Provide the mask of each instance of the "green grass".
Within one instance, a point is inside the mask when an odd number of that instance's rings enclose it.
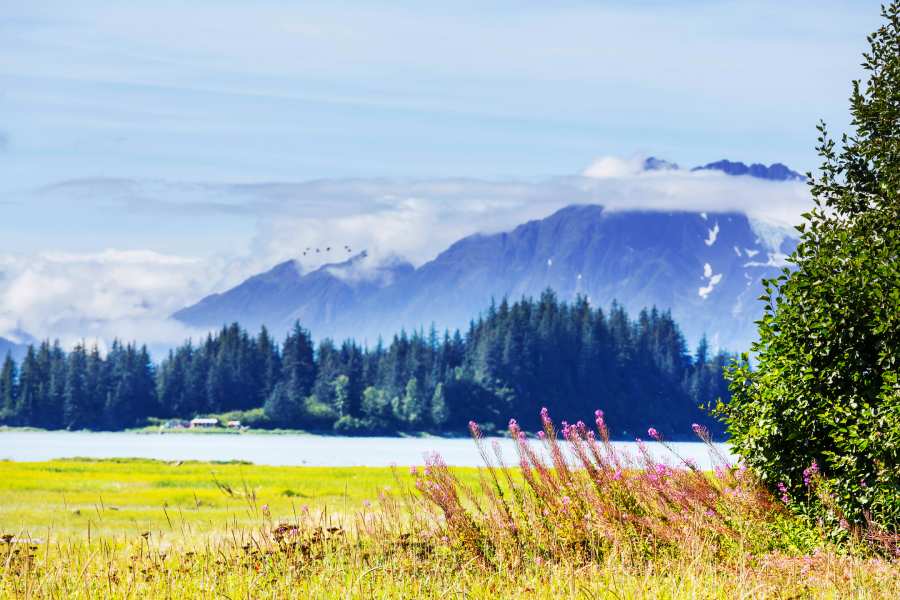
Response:
[[[143,459],[97,460],[75,459],[36,463],[0,462],[0,598],[433,598],[587,598],[591,599],[662,598],[895,598],[900,585],[900,564],[895,560],[842,549],[815,538],[815,551],[774,550],[760,553],[738,548],[726,549],[706,535],[683,538],[690,546],[662,545],[654,550],[618,538],[590,557],[564,546],[545,556],[498,545],[499,554],[482,560],[446,527],[441,510],[413,492],[413,477],[404,469],[395,476],[389,468],[272,467],[238,463],[168,463]],[[477,469],[451,469],[462,484],[477,489]],[[559,531],[546,541],[564,540],[571,533],[559,519]],[[295,528],[289,536],[276,534],[284,522]],[[765,531],[748,530],[748,547]],[[440,467],[429,478],[443,477]]]
[[[351,467],[343,468],[309,467],[275,467],[236,463],[168,462],[140,459],[96,460],[74,459],[43,462],[22,462],[0,461],[0,534],[27,532],[36,537],[50,529],[57,536],[86,536],[89,528],[93,535],[128,535],[146,531],[170,530],[169,521],[185,524],[196,534],[215,531],[227,523],[242,525],[258,520],[258,515],[249,510],[245,489],[253,493],[258,506],[266,505],[276,518],[288,518],[305,506],[314,511],[356,512],[366,500],[373,500],[386,488],[397,492],[397,484],[389,468]],[[464,478],[475,479],[475,469],[459,469]],[[224,491],[216,482],[235,490],[233,496]],[[410,480],[409,473],[399,470],[400,479]]]

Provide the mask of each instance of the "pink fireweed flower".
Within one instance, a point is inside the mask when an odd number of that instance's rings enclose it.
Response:
[[[622,479],[623,474],[621,469],[616,469],[613,474],[612,479],[617,481]]]
[[[564,509],[568,509],[571,503],[570,497],[566,496],[562,496],[561,501],[562,504]]]
[[[269,512],[269,508],[268,504],[263,504],[261,507],[261,509],[264,514],[268,514]]]
[[[515,433],[519,430],[519,427],[517,422],[516,419],[512,418],[509,421],[508,426],[509,430]]]
[[[470,420],[468,425],[470,430],[471,434],[476,437],[481,437],[481,432],[479,426],[474,420]]]
[[[540,440],[544,440],[546,437],[546,435],[544,431],[538,431],[536,435]]]
[[[410,475],[415,476],[419,475],[418,474],[418,470],[416,466],[411,466],[409,470],[410,471]]]
[[[545,425],[549,423],[550,421],[549,412],[547,408],[546,407],[542,407],[540,413],[540,414],[542,421]]]
[[[659,441],[661,437],[659,433],[655,428],[651,427],[648,430],[648,436],[653,439]]]
[[[517,435],[517,439],[522,442],[526,441],[527,437],[525,432],[523,431],[518,431]]]
[[[367,509],[371,507],[371,502],[368,500],[364,500],[363,503],[364,508],[368,508]]]
[[[805,486],[809,487],[811,484],[814,478],[819,472],[819,468],[815,459],[813,459],[809,467],[806,468],[803,472],[803,481]]]
[[[776,487],[781,494],[780,497],[783,503],[788,504],[790,500],[788,493],[787,487],[783,482],[779,482]]]

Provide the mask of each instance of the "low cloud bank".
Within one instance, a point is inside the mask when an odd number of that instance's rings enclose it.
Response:
[[[193,258],[149,250],[109,250],[87,253],[49,251],[33,255],[0,255],[0,336],[21,329],[39,338],[58,338],[67,346],[85,339],[107,345],[112,338],[134,339],[163,347],[199,333],[167,319],[168,315],[210,293],[222,290],[281,261],[294,259],[302,272],[347,260],[365,250],[367,257],[348,268],[334,270],[351,279],[367,278],[367,272],[400,257],[418,266],[466,235],[507,230],[571,204],[602,204],[610,211],[645,210],[747,213],[762,240],[774,247],[811,203],[805,183],[773,182],[709,171],[664,170],[642,171],[643,158],[600,157],[578,175],[535,181],[455,179],[414,180],[376,179],[321,180],[294,183],[214,184],[98,179],[65,182],[40,190],[33,199],[38,202],[73,200],[95,203],[111,213],[133,214],[137,210],[175,220],[182,214],[255,219],[257,225],[246,253],[234,254],[235,240],[212,238],[209,257]]]

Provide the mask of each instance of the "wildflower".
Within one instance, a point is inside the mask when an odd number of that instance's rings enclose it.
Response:
[[[517,437],[519,441],[523,442],[526,441],[526,433],[523,431],[518,431]]]
[[[568,510],[569,507],[571,503],[571,499],[566,495],[562,496],[561,500],[563,507],[564,510]]]
[[[661,437],[659,433],[655,428],[651,427],[648,430],[648,436],[653,439],[658,441],[662,438]]]
[[[415,476],[419,475],[418,474],[418,470],[416,466],[411,466],[409,470],[410,470],[410,475]]]
[[[542,407],[540,413],[541,418],[544,425],[546,425],[550,423],[549,412],[547,408],[546,407]]]
[[[363,503],[364,508],[368,508],[367,509],[371,507],[371,502],[368,500],[364,500]]]
[[[263,514],[268,514],[269,512],[269,508],[268,504],[263,504],[261,507],[261,512],[262,510]]]
[[[470,420],[468,425],[471,433],[474,437],[481,437],[481,432],[479,426],[474,420]]]
[[[866,481],[863,479],[862,478],[859,482],[860,487],[864,489],[868,487]]]
[[[544,562],[545,562],[543,558],[539,556],[535,558],[535,564],[539,567],[543,566]]]
[[[819,472],[819,468],[815,459],[813,459],[809,467],[805,468],[803,472],[803,481],[805,486],[809,487],[811,484],[814,478]]]
[[[714,511],[710,508],[708,508],[705,512],[706,516],[712,517],[715,516],[715,511]]]
[[[783,503],[788,504],[790,500],[789,496],[787,492],[787,487],[783,482],[779,482],[776,487],[781,494],[781,499]]]
[[[511,432],[516,433],[519,429],[518,423],[517,423],[516,419],[512,418],[511,418],[508,423],[508,427]]]
[[[840,527],[845,530],[849,529],[849,524],[847,520],[843,518],[841,518],[839,522]]]
[[[613,474],[612,478],[617,481],[622,479],[622,477],[623,473],[622,473],[621,469],[616,469]]]
[[[543,431],[538,431],[536,435],[540,440],[544,440],[546,436],[545,432]]]

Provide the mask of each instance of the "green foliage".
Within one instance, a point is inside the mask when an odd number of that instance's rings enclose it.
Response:
[[[250,426],[379,434],[416,430],[465,432],[469,419],[480,421],[486,431],[518,412],[536,415],[542,405],[588,420],[596,407],[605,409],[617,437],[631,437],[651,422],[670,439],[690,433],[690,423],[714,424],[697,406],[728,394],[720,368],[728,355],[712,355],[704,344],[695,359],[687,353],[683,336],[668,312],[645,310],[634,321],[615,303],[608,312],[592,307],[583,297],[566,304],[548,290],[539,298],[492,306],[465,332],[401,332],[388,343],[366,349],[350,339],[338,345],[326,339],[315,345],[309,332],[296,324],[279,346],[263,328],[255,338],[234,323],[196,344],[189,342],[171,351],[158,367],[151,364],[144,349],[115,343],[107,357],[78,345],[68,354],[46,342],[27,354],[20,369],[10,360],[0,373],[0,424],[54,428],[118,429],[138,426],[149,417],[190,419],[196,416],[261,410],[260,419],[235,418]]]
[[[719,407],[727,422],[733,446],[773,490],[783,486],[786,499],[796,508],[816,517],[861,524],[868,519],[892,530],[900,527],[900,270],[900,12],[900,2],[894,1],[882,11],[887,22],[869,38],[871,50],[863,56],[868,83],[854,82],[851,103],[853,133],[842,137],[840,151],[821,124],[818,151],[824,161],[818,178],[810,177],[815,206],[800,224],[801,242],[789,260],[794,264],[775,279],[766,282],[765,313],[759,324],[759,340],[754,346],[757,366],[752,370],[746,356],[728,370],[733,400]]]
[[[293,392],[290,386],[283,382],[278,382],[264,405],[264,412],[269,422],[279,427],[290,427],[294,424],[300,421],[303,410],[303,404],[301,399],[296,396]]]

